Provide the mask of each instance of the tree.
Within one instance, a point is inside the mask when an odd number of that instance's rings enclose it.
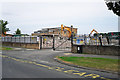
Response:
[[[21,34],[21,30],[17,29],[18,30],[14,32],[17,34]]]
[[[118,15],[119,17],[120,15],[120,0],[116,1],[118,0],[111,1],[113,0],[109,1],[107,1],[105,2],[108,8],[108,10],[112,10],[114,14]],[[120,39],[119,40],[119,46],[120,44]],[[120,33],[119,36],[120,37]]]
[[[8,27],[7,29],[6,26],[8,23],[7,21],[0,20],[0,27],[2,30],[2,34],[6,35],[6,32],[9,31],[10,31]]]
[[[110,0],[112,1],[107,1],[105,2],[108,8],[108,10],[112,10],[115,15],[116,13],[116,15],[120,16],[120,1],[116,1],[118,0],[114,1]]]

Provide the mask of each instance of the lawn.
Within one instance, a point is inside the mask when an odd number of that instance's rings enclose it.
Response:
[[[68,57],[65,56],[61,57],[57,57],[58,59],[63,61],[67,63],[77,65],[87,67],[99,69],[101,69],[105,70],[118,72],[118,69],[119,65],[118,65],[120,62],[120,58],[119,60],[117,59],[100,58],[88,57]]]
[[[0,47],[0,50],[12,50],[13,48],[4,47]]]

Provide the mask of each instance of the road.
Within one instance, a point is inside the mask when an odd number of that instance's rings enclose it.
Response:
[[[17,49],[15,50],[7,51],[3,51],[3,55],[1,55],[2,59],[2,77],[5,78],[99,78],[105,80],[110,80],[114,78],[114,79],[119,77],[117,76],[119,75],[115,74],[109,73],[97,71],[84,69],[77,68],[69,66],[62,64],[59,63],[54,60],[54,57],[59,55],[59,56],[63,54],[64,52],[48,50],[38,50],[22,49]]]

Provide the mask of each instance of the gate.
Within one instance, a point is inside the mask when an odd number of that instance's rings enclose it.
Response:
[[[40,42],[41,46],[39,46],[43,49],[52,49],[53,47],[53,35],[42,35],[40,39]]]
[[[58,36],[48,35],[42,35],[40,38],[40,49],[50,49],[62,51],[71,51],[71,40],[67,40],[69,39],[65,37],[63,38],[61,38],[57,35]]]
[[[65,37],[61,38],[57,35],[42,35],[40,38],[40,49],[51,49],[61,51],[71,51],[71,40],[69,40],[69,39]]]
[[[55,50],[64,51],[71,51],[71,40],[67,39],[69,38],[63,37],[65,38],[55,37]]]

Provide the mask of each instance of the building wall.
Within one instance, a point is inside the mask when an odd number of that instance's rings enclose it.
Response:
[[[80,48],[82,53],[92,54],[101,55],[111,55],[120,56],[120,46],[103,46],[89,45],[75,45],[73,46],[71,51],[74,53],[78,53],[81,51],[78,51],[78,47],[82,47]]]
[[[48,30],[50,31],[51,30],[51,32],[39,33],[32,33],[32,36],[45,35],[51,35],[56,34],[57,35],[61,35],[61,31],[62,30],[55,28],[57,29],[52,29],[52,28]],[[64,37],[68,37],[69,35],[69,31],[65,31],[67,30],[63,31],[63,34],[62,34]],[[73,34],[77,34],[77,28],[73,28],[72,31],[75,33]],[[53,33],[53,31],[54,31],[54,32]]]

